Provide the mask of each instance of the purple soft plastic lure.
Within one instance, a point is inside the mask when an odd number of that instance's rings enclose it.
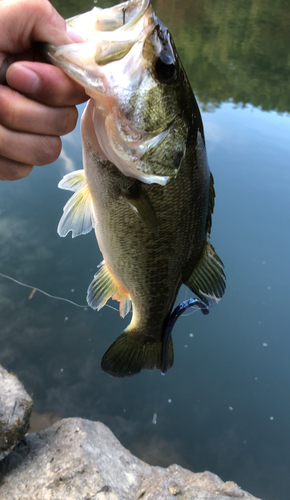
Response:
[[[202,313],[206,315],[209,314],[209,308],[202,300],[195,298],[195,299],[191,298],[185,301],[184,301],[177,306],[172,313],[165,328],[163,336],[162,362],[161,373],[163,376],[167,372],[168,366],[168,358],[169,344],[171,333],[176,321],[183,312],[190,307],[194,306],[198,306],[201,310]]]

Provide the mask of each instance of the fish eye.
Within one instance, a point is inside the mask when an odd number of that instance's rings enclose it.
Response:
[[[176,65],[172,63],[168,64],[162,61],[160,57],[158,57],[155,62],[154,69],[155,76],[156,78],[160,83],[169,84],[175,81],[177,77],[177,74]]]

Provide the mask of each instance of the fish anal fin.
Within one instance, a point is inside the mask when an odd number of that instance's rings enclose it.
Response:
[[[189,278],[185,281],[185,285],[194,293],[204,301],[207,305],[212,306],[219,302],[223,295],[226,287],[225,280],[225,276],[223,268],[224,266],[221,260],[216,253],[212,245],[207,242],[205,246],[202,254],[199,260],[195,266]]]
[[[121,294],[119,293],[113,295],[111,299],[119,301],[120,304],[119,307],[120,316],[123,318],[130,312],[131,308],[131,300],[128,294],[127,294],[123,292]]]
[[[59,184],[59,188],[74,191],[74,193],[64,207],[62,216],[59,222],[57,230],[58,234],[62,237],[65,237],[71,230],[73,238],[79,235],[88,233],[95,225],[95,219],[93,211],[93,206],[89,187],[85,178],[84,170],[80,170],[66,175]]]
[[[117,280],[104,261],[100,264],[99,269],[89,287],[87,293],[87,301],[90,307],[94,309],[100,310],[111,297],[120,302],[120,314],[123,318],[130,311],[131,301],[129,293]]]
[[[155,340],[140,334],[137,330],[133,329],[129,325],[121,335],[116,339],[103,356],[101,363],[101,368],[110,375],[121,378],[139,373],[142,369],[148,369],[152,370],[155,368],[161,369],[162,365],[162,344],[161,340]],[[168,368],[172,367],[174,359],[172,339],[170,340],[169,347],[169,353]]]

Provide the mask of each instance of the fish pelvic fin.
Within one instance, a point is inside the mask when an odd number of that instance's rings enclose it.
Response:
[[[89,287],[87,293],[87,301],[89,306],[95,310],[100,310],[110,298],[120,301],[120,313],[121,317],[125,317],[131,309],[131,300],[128,292],[117,280],[105,263],[105,260],[99,265],[99,269]]]
[[[147,369],[153,370],[155,368],[162,370],[162,361],[163,345],[161,340],[155,340],[149,337],[146,337],[129,325],[120,336],[116,339],[103,356],[101,363],[102,370],[111,375],[120,378],[137,374],[142,370]],[[168,353],[168,368],[172,367],[174,359],[172,338],[170,339]]]
[[[201,257],[195,266],[192,273],[189,278],[185,281],[185,285],[203,301],[209,306],[213,306],[217,304],[223,296],[226,286],[225,280],[226,280],[225,274],[223,269],[224,267],[223,263],[216,253],[212,245],[207,241],[202,254]]]
[[[93,206],[90,191],[86,179],[84,170],[79,170],[68,174],[60,181],[58,187],[62,189],[73,191],[74,193],[64,207],[62,216],[59,222],[57,230],[58,234],[62,237],[65,237],[71,230],[73,238],[79,235],[88,233],[95,225],[95,218],[93,212]]]

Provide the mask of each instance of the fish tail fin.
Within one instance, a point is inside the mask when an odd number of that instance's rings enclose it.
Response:
[[[131,376],[138,373],[144,369],[148,369],[153,370],[154,368],[161,369],[162,367],[163,344],[161,340],[155,340],[140,334],[136,329],[130,328],[130,324],[120,336],[116,339],[103,356],[101,363],[101,368],[110,375],[121,378],[127,376]],[[172,339],[170,338],[168,358],[168,369],[172,366],[174,360]]]

